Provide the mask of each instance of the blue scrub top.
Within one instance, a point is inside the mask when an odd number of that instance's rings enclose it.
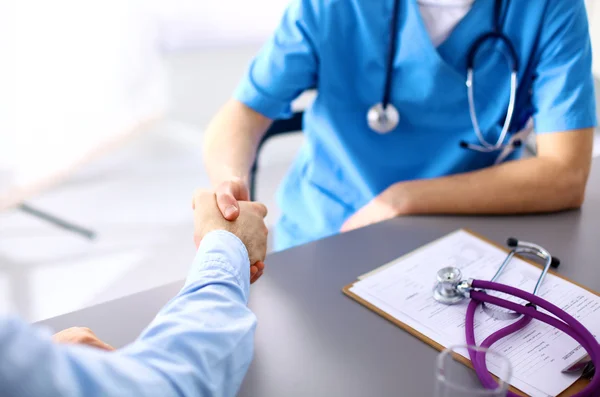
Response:
[[[441,46],[434,47],[422,19],[416,0],[400,0],[397,45],[394,62],[391,101],[399,111],[401,118],[398,127],[387,135],[379,135],[368,128],[366,115],[369,108],[383,99],[393,0],[294,0],[285,13],[278,28],[253,61],[234,98],[271,119],[290,117],[290,103],[305,90],[316,87],[318,93],[315,102],[304,114],[305,142],[279,191],[278,200],[283,214],[276,230],[276,249],[282,249],[337,233],[344,221],[378,194],[396,182],[438,177],[492,166],[499,153],[481,153],[459,148],[460,140],[477,143],[470,118],[465,84],[467,52],[476,38],[492,29],[494,0],[476,0],[470,11]],[[507,10],[503,29],[514,45],[520,61],[517,100],[511,131],[517,133],[532,116],[536,133],[548,133],[596,126],[594,90],[591,69],[591,48],[584,0],[527,0],[502,3]],[[501,130],[509,99],[509,71],[502,44],[491,42],[479,51],[475,61],[475,101],[480,125],[488,142],[495,142]]]

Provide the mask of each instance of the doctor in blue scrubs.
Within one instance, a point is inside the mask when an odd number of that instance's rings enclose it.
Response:
[[[236,396],[252,358],[256,318],[247,306],[250,282],[250,264],[265,260],[267,233],[264,218],[267,209],[259,203],[241,203],[241,215],[235,223],[226,221],[218,209],[214,192],[200,191],[194,196],[196,239],[199,249],[183,288],[161,311],[136,341],[116,351],[100,340],[89,330],[76,328],[56,334],[53,342],[49,333],[34,328],[16,317],[0,317],[0,397],[151,397]]]
[[[291,116],[290,103],[306,89],[317,89],[315,102],[305,111],[303,125],[305,141],[279,190],[278,201],[283,214],[275,230],[275,249],[282,249],[399,216],[417,214],[495,214],[545,212],[576,208],[582,205],[590,164],[596,115],[587,14],[582,0],[292,0],[277,29],[251,63],[233,98],[220,110],[208,127],[203,155],[225,219],[234,219],[240,214],[239,201],[248,200],[248,176],[259,142],[273,120]],[[536,156],[523,159],[524,138],[531,129],[535,135]]]

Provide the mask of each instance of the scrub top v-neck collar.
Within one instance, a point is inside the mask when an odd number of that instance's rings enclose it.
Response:
[[[408,0],[407,4],[416,19],[416,23],[420,41],[426,58],[429,62],[441,64],[455,76],[463,82],[466,77],[466,57],[471,43],[478,37],[492,28],[491,12],[493,11],[493,5],[492,1],[486,0],[475,0],[470,10],[458,23],[446,39],[436,48],[433,43],[423,20],[417,0]],[[400,39],[398,45],[402,48],[402,42]]]

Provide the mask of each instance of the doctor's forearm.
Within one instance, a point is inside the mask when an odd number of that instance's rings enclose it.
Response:
[[[215,186],[222,182],[236,177],[241,179],[247,183],[248,175],[255,158],[258,145],[272,121],[236,100],[231,100],[214,116],[207,129],[203,150],[205,165],[212,184]]]
[[[593,128],[543,134],[537,137],[537,157],[507,162],[500,165],[472,172],[428,180],[419,180],[399,183],[394,185],[384,192],[399,214],[432,214],[436,213],[455,214],[493,214],[547,212],[580,207],[583,202],[586,184],[591,164],[593,141]]]
[[[497,166],[473,172],[428,180],[419,180],[399,183],[391,187],[388,192],[400,212],[404,214],[494,214],[548,212],[580,207],[583,201],[588,172],[566,168],[552,160],[541,158],[532,158],[507,163]]]

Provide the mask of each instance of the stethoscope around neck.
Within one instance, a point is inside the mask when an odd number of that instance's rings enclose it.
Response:
[[[494,11],[494,26],[493,30],[480,36],[470,47],[467,57],[467,70],[466,83],[470,118],[478,143],[471,143],[464,141],[459,142],[459,147],[485,153],[501,150],[509,146],[518,147],[522,144],[521,140],[517,139],[504,143],[510,127],[514,112],[518,82],[517,76],[519,65],[518,57],[514,47],[510,40],[502,31],[501,13],[502,5],[502,0],[495,0]],[[511,70],[510,79],[510,92],[509,103],[501,132],[496,142],[488,142],[481,130],[475,106],[474,91],[474,76],[475,58],[478,51],[484,43],[491,40],[498,40],[503,42],[509,53],[503,51]],[[385,134],[390,132],[398,126],[400,119],[399,111],[390,101],[392,81],[393,64],[396,53],[397,34],[398,26],[399,0],[394,1],[387,61],[384,90],[382,101],[372,106],[367,113],[367,121],[370,128],[380,134]]]

